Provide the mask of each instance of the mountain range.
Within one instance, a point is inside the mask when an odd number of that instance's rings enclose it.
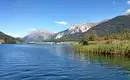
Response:
[[[115,17],[114,18],[105,20],[101,22],[94,22],[88,23],[78,24],[74,24],[72,25],[67,29],[63,31],[56,33],[45,30],[37,30],[32,32],[23,38],[22,39],[26,41],[32,41],[37,42],[46,41],[53,40],[68,41],[78,41],[85,37],[92,35],[92,32],[95,31],[98,36],[104,36],[110,34],[123,32],[122,31],[127,28],[128,29],[130,29],[130,14],[125,14],[127,15],[122,15]],[[1,32],[0,33],[0,43],[6,41],[12,43],[10,42],[14,42],[18,41],[17,42],[21,40],[20,38],[14,38],[5,34]]]
[[[80,39],[78,38],[82,35],[81,34],[85,32],[94,26],[98,24],[99,23],[86,23],[82,24],[73,24],[70,28],[60,32],[56,33],[45,30],[37,30],[32,32],[23,38],[25,41],[33,41],[38,42],[36,41],[40,42],[38,41],[54,40],[61,39],[62,38],[63,40],[63,37],[65,41],[65,39],[68,40],[75,40],[73,39],[78,40]]]
[[[33,32],[23,38],[26,41],[38,41],[51,40],[55,40],[70,41],[78,41],[82,39],[83,37],[92,35],[92,32],[95,31],[96,31],[97,35],[99,36],[103,36],[114,33],[118,33],[122,31],[127,28],[130,29],[130,14],[126,14],[128,15],[122,15],[115,17],[111,19],[107,19],[100,22],[82,23],[84,24],[74,24],[72,25],[67,29],[63,31],[57,33],[51,32],[44,30],[33,31]]]
[[[55,33],[47,31],[48,30],[38,30],[34,31],[29,34],[23,38],[25,41],[33,41],[37,42],[46,40],[50,40],[54,37],[53,36]]]

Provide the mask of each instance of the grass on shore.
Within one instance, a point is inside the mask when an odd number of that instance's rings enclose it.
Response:
[[[103,43],[101,44],[93,44],[85,45],[87,46],[81,45],[79,44],[75,45],[80,52],[84,52],[97,53],[101,54],[116,55],[121,55],[130,56],[130,41],[113,41],[115,40],[111,41],[114,43],[108,44]]]

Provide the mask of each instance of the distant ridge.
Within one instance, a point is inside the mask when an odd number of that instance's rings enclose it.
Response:
[[[37,31],[33,31],[22,39],[26,40],[24,41],[37,41],[35,42],[39,41],[37,42],[41,41],[48,40],[52,39],[52,37],[55,33],[54,32],[50,32],[46,30],[35,30]]]
[[[2,32],[0,32],[0,44],[3,44],[1,43],[6,44],[10,44],[21,43],[25,42],[21,39],[18,39],[8,35]]]
[[[104,36],[109,34],[122,32],[123,30],[127,28],[128,29],[130,29],[130,14],[125,15],[127,14],[123,15],[121,15],[114,18],[110,19],[109,20],[99,24],[93,27],[84,33],[84,36],[90,36],[91,35],[93,30],[95,30],[98,36]]]

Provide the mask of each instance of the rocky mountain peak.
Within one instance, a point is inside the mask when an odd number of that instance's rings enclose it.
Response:
[[[51,39],[52,35],[54,35],[56,33],[45,30],[35,30],[37,31],[32,31],[31,33],[24,37],[24,40],[29,41],[36,41],[47,40]]]
[[[72,31],[71,34],[73,34],[79,32],[85,32],[92,27],[95,23],[85,23],[81,24],[74,24],[67,30]]]
[[[58,39],[64,37],[62,36],[72,35],[79,34],[83,33],[87,31],[94,26],[95,26],[99,23],[83,23],[81,24],[74,24],[69,27],[71,28],[67,28],[69,29],[63,31],[56,34],[55,38]]]

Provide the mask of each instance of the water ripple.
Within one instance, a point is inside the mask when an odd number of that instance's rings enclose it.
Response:
[[[0,45],[1,50],[0,51],[0,80],[129,80],[130,78],[128,71],[130,70],[129,66],[130,62],[130,60],[127,60],[127,63],[125,58],[117,59],[119,58],[112,58],[101,56],[91,55],[87,54],[87,55],[79,53],[77,52],[76,54],[75,50],[69,50],[74,48],[75,47],[64,45]],[[118,65],[124,65],[119,67],[118,66]]]

